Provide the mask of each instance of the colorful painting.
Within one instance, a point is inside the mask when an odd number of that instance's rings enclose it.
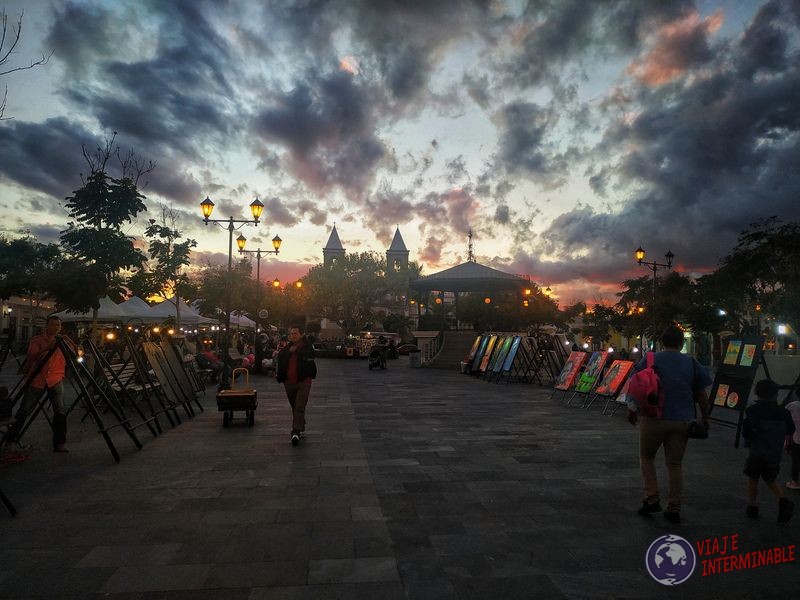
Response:
[[[507,355],[510,350],[513,340],[513,336],[509,336],[504,340],[497,353],[497,358],[493,362],[490,369],[491,371],[496,373],[501,371],[503,365]]]
[[[468,361],[472,361],[473,360],[482,340],[482,336],[477,336],[472,346],[468,357]]]
[[[619,391],[634,367],[633,361],[614,360],[609,369],[597,387],[596,392],[601,395],[614,396]]]
[[[516,335],[513,339],[512,344],[506,357],[502,367],[502,372],[510,372],[512,366],[515,358],[518,352],[522,337]]]
[[[576,379],[581,367],[586,359],[587,353],[573,351],[569,356],[560,373],[554,387],[559,390],[567,390],[571,388]]]
[[[608,356],[608,351],[598,351],[593,353],[584,371],[581,375],[575,387],[577,392],[586,393],[592,390],[595,384],[599,379]]]
[[[477,371],[481,362],[483,356],[490,336],[484,335],[481,340],[478,350],[475,355],[470,369],[471,372]]]
[[[756,352],[757,345],[753,344],[745,344],[743,352],[739,364],[746,367],[752,366]]]
[[[728,391],[730,386],[726,384],[719,384],[715,394],[713,400],[714,405],[721,406],[725,406],[725,402],[728,395]]]
[[[502,336],[498,336],[494,346],[494,351],[489,361],[486,370],[488,372],[492,372],[497,361],[502,346],[505,342],[505,338]]]
[[[736,365],[738,361],[739,354],[742,346],[742,342],[737,340],[730,340],[728,344],[723,363],[729,365]]]
[[[488,366],[489,361],[490,361],[495,344],[497,342],[498,336],[496,335],[491,335],[487,344],[486,349],[481,362],[480,367],[480,372],[485,372]]]

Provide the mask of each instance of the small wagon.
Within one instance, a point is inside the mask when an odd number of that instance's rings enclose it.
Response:
[[[244,368],[237,368],[233,370],[230,389],[219,391],[217,394],[217,401],[218,411],[223,412],[223,427],[227,427],[232,423],[234,412],[239,411],[245,412],[245,416],[248,426],[252,427],[254,424],[254,414],[257,407],[257,394],[256,390],[250,387],[248,370]],[[238,386],[236,382],[236,375],[240,372],[244,372],[244,383]]]

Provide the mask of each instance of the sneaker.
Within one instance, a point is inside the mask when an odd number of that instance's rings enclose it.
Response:
[[[668,511],[670,510],[664,512],[665,519],[671,523],[675,524],[679,524],[681,522],[680,511]]]
[[[791,518],[794,508],[794,503],[786,498],[781,498],[779,501],[779,510],[777,522],[781,523],[787,523]]]
[[[300,440],[300,436],[296,433],[291,434],[291,442],[293,446],[297,446],[298,445]]]
[[[758,518],[759,513],[759,509],[758,506],[754,506],[748,505],[746,508],[746,516],[749,518],[754,519]]]
[[[794,490],[800,490],[800,482],[796,481],[790,481],[786,483],[786,488]]]
[[[66,444],[60,444],[54,447],[54,452],[61,453],[68,453],[69,449],[64,445]]]
[[[646,499],[642,504],[642,505],[637,511],[639,515],[645,516],[649,516],[653,513],[661,512],[662,508],[659,501],[657,501],[654,503],[648,503]]]

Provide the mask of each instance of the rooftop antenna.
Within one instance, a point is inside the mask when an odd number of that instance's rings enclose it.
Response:
[[[468,246],[468,256],[467,258],[468,262],[476,262],[473,249],[473,233],[470,226],[468,233],[468,240],[469,238]]]

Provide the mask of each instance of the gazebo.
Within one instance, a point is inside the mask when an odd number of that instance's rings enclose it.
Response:
[[[522,293],[531,287],[531,282],[528,276],[511,274],[471,261],[469,261],[436,273],[422,277],[410,282],[410,288],[419,292],[439,291],[444,292],[481,292],[514,291]]]

